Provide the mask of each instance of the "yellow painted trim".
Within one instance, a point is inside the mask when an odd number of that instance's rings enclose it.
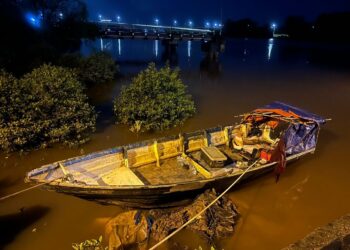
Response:
[[[58,162],[58,164],[62,171],[65,176],[67,176],[69,174],[67,170],[65,169],[64,165],[60,162]]]
[[[229,145],[229,138],[228,129],[229,128],[225,127],[224,132],[225,142],[228,147]]]
[[[156,159],[157,168],[158,167],[160,167],[160,163],[159,158],[158,148],[157,141],[154,141],[153,147]]]
[[[128,159],[126,159],[128,158],[124,159],[124,163],[125,167],[129,168]]]
[[[212,177],[211,173],[204,168],[199,164],[192,159],[184,153],[182,155],[183,159],[184,158],[192,164],[200,174],[201,174],[206,178],[208,179]]]

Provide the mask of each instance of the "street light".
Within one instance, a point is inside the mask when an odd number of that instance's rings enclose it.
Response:
[[[193,26],[193,22],[190,20],[188,23],[189,27],[192,27]]]
[[[118,14],[116,17],[118,23],[120,23],[121,18]]]
[[[210,23],[208,22],[206,22],[205,25],[206,28],[210,28]]]
[[[275,33],[275,29],[276,31],[277,25],[274,23],[272,23],[271,28],[273,31],[273,36]]]
[[[154,20],[156,25],[159,25],[159,19],[157,18]]]
[[[101,21],[102,17],[102,15],[100,13],[98,16],[100,21]]]
[[[177,20],[174,20],[173,23],[174,26],[177,26]]]

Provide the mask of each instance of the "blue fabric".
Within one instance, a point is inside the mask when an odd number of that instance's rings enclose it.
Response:
[[[320,124],[324,124],[326,122],[325,118],[324,118],[320,116],[301,109],[281,102],[276,101],[274,102],[262,107],[259,107],[259,109],[280,109],[287,112],[290,111],[305,119],[313,121]]]
[[[289,127],[285,133],[284,138],[286,149],[286,154],[289,155],[299,153],[316,147],[318,133],[319,127],[317,123],[314,123],[310,125],[298,124],[292,125]]]

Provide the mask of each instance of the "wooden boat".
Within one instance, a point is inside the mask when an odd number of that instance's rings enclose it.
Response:
[[[178,205],[192,199],[198,194],[209,188],[225,188],[241,175],[246,168],[253,162],[257,162],[244,176],[241,180],[248,179],[273,170],[279,162],[273,161],[268,157],[275,152],[279,142],[284,141],[284,154],[288,162],[314,152],[320,127],[327,120],[316,115],[292,106],[279,102],[275,102],[246,114],[242,115],[242,120],[239,124],[212,128],[199,131],[122,146],[49,164],[28,172],[25,181],[33,183],[46,183],[42,186],[46,189],[102,203],[124,205],[134,207],[156,207]],[[239,144],[239,140],[243,138],[243,143]]]

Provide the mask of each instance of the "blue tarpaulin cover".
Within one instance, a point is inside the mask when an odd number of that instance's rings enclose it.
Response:
[[[322,117],[320,116],[301,109],[281,102],[276,101],[265,106],[261,107],[256,110],[262,112],[271,109],[271,111],[283,115],[295,117],[297,116],[305,120],[311,121],[313,123],[291,123],[288,129],[286,130],[283,138],[285,143],[285,151],[287,155],[299,153],[316,147],[317,140],[320,124],[323,124],[327,121]],[[278,111],[282,109],[282,112]]]
[[[258,108],[261,109],[280,109],[287,112],[291,111],[292,112],[296,114],[302,118],[308,120],[313,121],[320,124],[324,124],[326,122],[325,118],[307,111],[301,109],[278,101],[275,101],[265,106]]]

